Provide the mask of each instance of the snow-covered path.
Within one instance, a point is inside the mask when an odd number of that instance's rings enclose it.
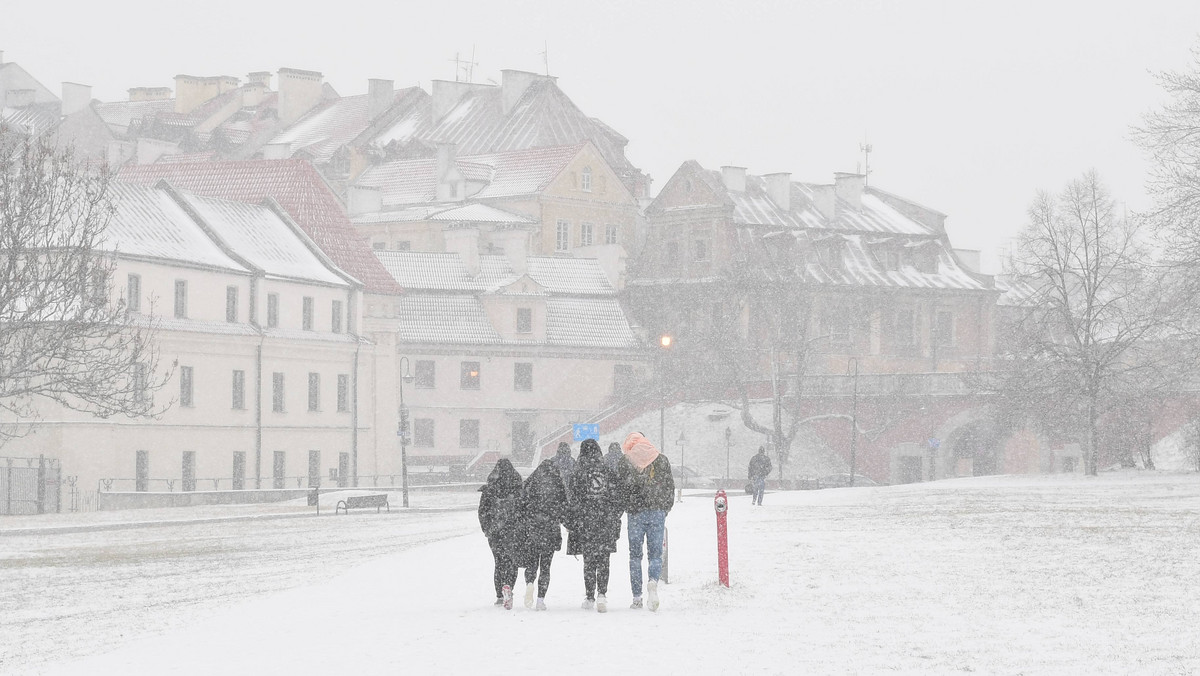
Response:
[[[490,673],[545,672],[736,673],[1200,673],[1200,640],[1194,630],[1200,611],[1200,476],[1116,474],[1090,480],[1073,477],[998,478],[768,495],[764,508],[752,508],[746,496],[734,496],[731,512],[732,590],[716,588],[711,497],[691,495],[671,513],[671,577],[660,613],[630,610],[625,550],[614,555],[610,613],[583,612],[580,562],[558,555],[546,613],[493,608],[489,554],[481,534],[456,537],[381,556],[325,581],[218,608],[204,617],[160,635],[124,643],[112,652],[58,665],[47,673],[399,673]],[[475,515],[462,512],[437,515],[449,527],[467,526]]]

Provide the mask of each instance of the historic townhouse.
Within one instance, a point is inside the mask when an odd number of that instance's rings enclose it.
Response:
[[[530,234],[525,246],[534,254],[600,258],[614,284],[619,286],[625,252],[633,248],[637,237],[638,206],[635,200],[592,142],[573,145],[464,156],[456,155],[454,146],[442,145],[436,158],[392,161],[368,169],[350,189],[350,208],[353,222],[377,250],[446,251],[454,229],[467,225],[479,229],[484,253],[501,249],[497,238],[510,239],[513,228]]]
[[[616,297],[616,292],[596,260],[525,255],[521,246],[504,246],[505,255],[479,255],[477,230],[467,227],[455,241],[455,251],[445,253],[382,251],[376,254],[407,292],[394,308],[403,371],[413,377],[405,387],[404,401],[411,412],[412,447],[409,460],[415,465],[441,468],[476,466],[507,454],[520,464],[529,464],[537,440],[573,422],[582,422],[612,403],[638,379],[645,355]]]
[[[786,172],[754,177],[738,166],[711,171],[690,160],[682,165],[647,210],[648,236],[631,285],[634,313],[655,331],[682,332],[707,324],[731,309],[718,302],[721,294],[705,292],[727,281],[735,266],[783,266],[794,273],[794,284],[806,295],[806,333],[817,356],[806,366],[810,372],[845,373],[847,357],[856,357],[863,373],[963,371],[992,356],[992,317],[998,294],[990,277],[978,273],[967,263],[976,253],[953,250],[947,236],[942,214],[866,184],[862,175],[837,174],[832,186],[794,182]],[[748,312],[739,320],[742,333],[752,332],[759,319]]]
[[[105,241],[117,264],[110,283],[110,302],[123,301],[138,321],[155,325],[161,367],[170,375],[163,389],[149,394],[164,411],[155,419],[99,420],[73,411],[47,410],[32,434],[6,447],[7,454],[43,454],[60,459],[66,475],[76,476],[86,499],[99,487],[99,499],[118,506],[116,493],[209,491],[347,484],[355,470],[373,472],[372,414],[374,377],[367,365],[374,348],[361,335],[362,284],[333,264],[276,203],[254,205],[218,200],[180,191],[165,183],[149,187],[117,183],[112,187],[116,210]]]

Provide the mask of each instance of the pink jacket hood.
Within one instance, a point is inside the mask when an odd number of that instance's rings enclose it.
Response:
[[[637,470],[642,470],[649,466],[659,455],[659,450],[640,433],[634,432],[628,435],[622,445],[623,452]]]

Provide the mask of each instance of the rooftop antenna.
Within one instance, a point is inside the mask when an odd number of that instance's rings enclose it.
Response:
[[[473,44],[471,60],[466,60],[462,59],[459,52],[456,52],[455,57],[448,60],[455,63],[455,82],[460,82],[464,81],[461,77],[466,76],[466,82],[471,82],[473,77],[473,70],[474,66],[478,65],[474,60],[475,49]]]
[[[544,42],[544,50],[540,53],[543,57],[545,71],[545,75],[549,77],[550,73],[548,58],[548,42]]]
[[[860,143],[860,150],[864,156],[864,169],[863,173],[864,177],[864,185],[869,187],[869,177],[871,173],[869,158],[871,152],[873,152],[873,146],[870,142]]]

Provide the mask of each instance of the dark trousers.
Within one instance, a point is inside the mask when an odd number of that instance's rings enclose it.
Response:
[[[752,483],[754,490],[752,497],[752,504],[762,505],[763,496],[765,491],[766,478],[757,478],[752,480]]]
[[[531,566],[526,567],[525,572],[525,580],[527,584],[532,583],[537,579],[538,585],[538,598],[544,598],[546,594],[550,580],[550,570],[554,552],[550,551],[539,553]]]
[[[610,568],[610,555],[606,553],[588,554],[584,553],[584,576],[585,592],[587,600],[594,600],[596,590],[602,595],[607,595]]]
[[[515,585],[517,574],[517,567],[516,563],[507,551],[499,545],[490,543],[495,562],[494,573],[494,582],[496,597],[502,598],[502,586],[507,585],[511,587]]]

